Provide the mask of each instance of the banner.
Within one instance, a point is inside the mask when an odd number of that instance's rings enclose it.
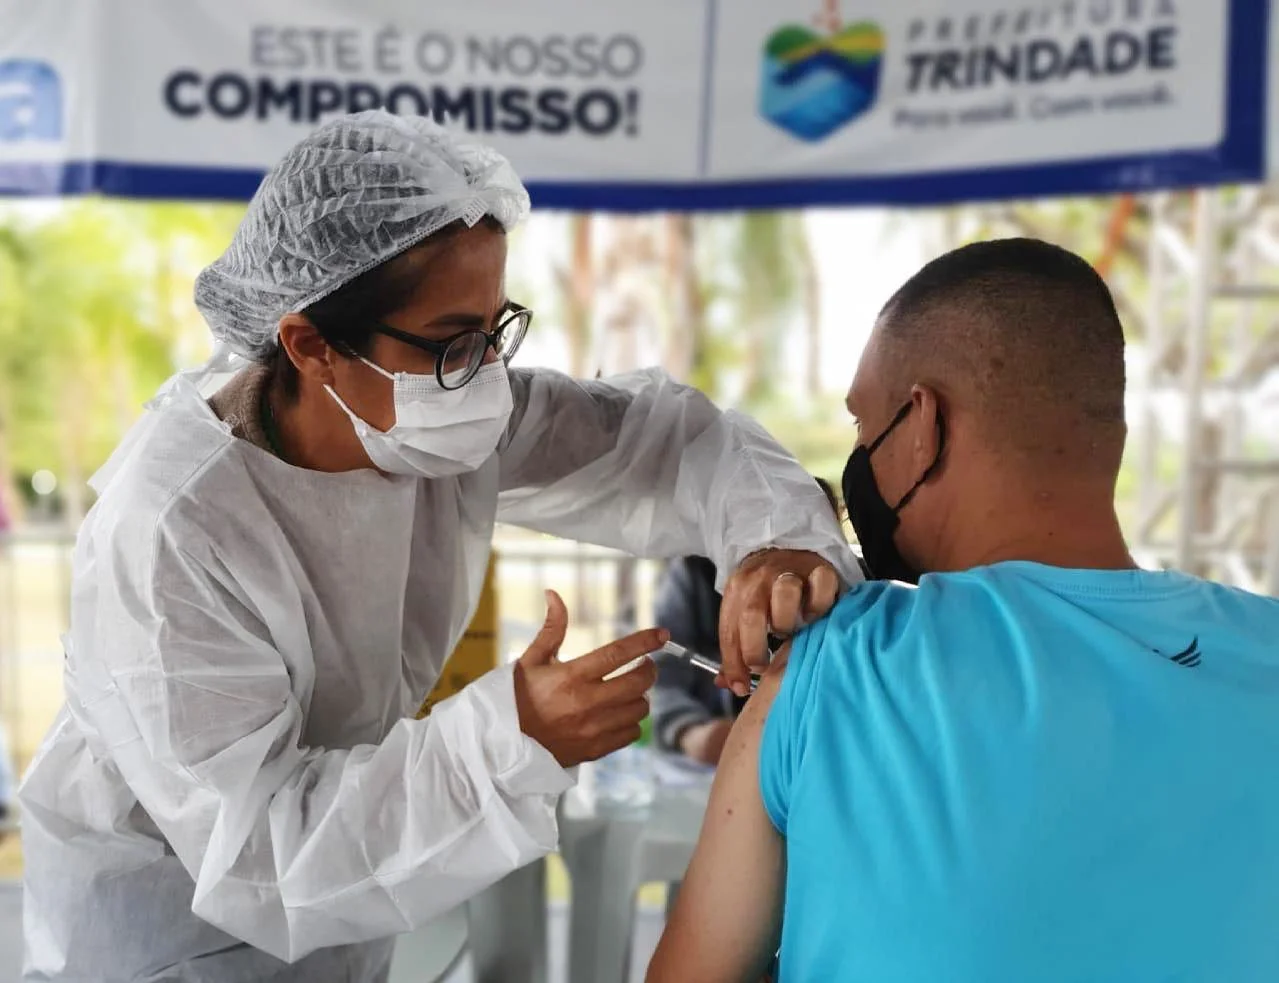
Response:
[[[434,117],[506,152],[541,206],[587,209],[711,209],[845,203],[923,203],[1255,181],[1265,174],[1268,0],[648,0],[479,0],[425,4],[392,0],[0,0],[0,194],[58,194],[91,192],[144,197],[247,199],[267,167],[308,131],[339,114],[377,107]]]
[[[1269,37],[1267,65],[1272,67],[1268,69],[1267,129],[1267,177],[1279,176],[1279,17],[1272,13],[1269,19]]]

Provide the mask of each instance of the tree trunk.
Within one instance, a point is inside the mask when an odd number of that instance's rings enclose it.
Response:
[[[663,253],[655,239],[660,227],[650,219],[616,218],[610,220],[608,247],[599,278],[599,302],[602,306],[602,328],[597,363],[602,371],[609,374],[631,371],[641,367],[641,335],[644,329],[657,329],[659,312],[645,286]],[[637,619],[638,562],[628,556],[619,559],[616,571],[613,618],[614,632],[620,636],[635,631]]]
[[[132,425],[137,410],[134,405],[133,362],[122,352],[116,351],[111,358],[112,400],[113,413],[116,419],[116,429],[122,438]]]
[[[747,406],[756,406],[766,398],[771,388],[770,372],[775,368],[768,364],[769,334],[773,329],[762,316],[753,316],[741,326],[745,336],[743,375],[744,379],[742,403]]]
[[[705,357],[705,335],[704,313],[695,260],[695,244],[692,218],[685,214],[668,215],[664,221],[665,241],[664,278],[666,282],[665,294],[668,299],[668,324],[664,365],[672,376],[681,381],[688,381],[694,369]]]
[[[569,347],[570,373],[574,378],[585,378],[588,374],[588,361],[592,348],[592,320],[596,297],[596,274],[593,255],[593,217],[587,214],[574,214],[570,219],[570,250],[569,269],[560,277],[565,311],[565,330]],[[588,562],[580,556],[575,566],[575,590],[579,606],[574,616],[588,622],[593,620],[595,607]]]
[[[591,329],[596,290],[596,280],[593,260],[592,215],[574,215],[571,219],[571,257],[567,280],[565,325],[570,349],[570,373],[577,378],[585,377],[588,370],[587,363],[592,347]]]
[[[22,506],[17,493],[17,487],[9,447],[9,426],[13,416],[4,393],[0,391],[0,511],[6,510],[10,520],[16,524],[20,519]]]
[[[804,376],[806,395],[810,400],[815,400],[822,390],[821,366],[822,362],[821,306],[820,275],[813,255],[807,227],[801,217],[798,237],[799,257],[802,278],[805,324],[807,338],[805,371]]]
[[[1196,537],[1211,541],[1216,531],[1217,518],[1222,514],[1220,502],[1222,474],[1219,468],[1212,466],[1220,461],[1224,434],[1221,425],[1216,420],[1203,420],[1196,447],[1191,453],[1196,453],[1201,466],[1195,508],[1195,520]],[[1186,572],[1198,576],[1205,577],[1222,574],[1220,569],[1213,570],[1213,561],[1197,563],[1196,568]]]
[[[82,465],[84,458],[84,436],[86,432],[85,406],[82,394],[88,389],[87,385],[75,376],[68,376],[65,401],[66,415],[61,423],[60,449],[62,461],[62,480],[58,486],[63,507],[63,520],[68,529],[76,529],[88,511],[88,494],[87,477],[84,473]]]

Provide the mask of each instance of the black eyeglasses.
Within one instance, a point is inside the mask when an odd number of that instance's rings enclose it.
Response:
[[[458,390],[473,379],[484,363],[489,347],[507,364],[521,345],[533,317],[532,310],[511,302],[507,307],[508,314],[491,333],[479,328],[469,329],[446,339],[436,341],[422,338],[381,323],[372,324],[371,330],[405,343],[435,356],[435,375],[441,387],[447,390]]]

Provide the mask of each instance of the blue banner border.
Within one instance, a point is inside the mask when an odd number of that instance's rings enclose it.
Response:
[[[936,205],[968,201],[1122,192],[1264,181],[1266,148],[1269,0],[1231,0],[1230,11],[1226,123],[1222,142],[1213,150],[1088,159],[1073,162],[888,176],[765,180],[734,182],[632,183],[533,182],[528,185],[535,207],[587,211],[639,212],[656,210],[705,211],[845,205]],[[241,201],[253,196],[264,171],[93,161],[89,162],[0,164],[0,195],[25,196],[100,194],[124,198]]]

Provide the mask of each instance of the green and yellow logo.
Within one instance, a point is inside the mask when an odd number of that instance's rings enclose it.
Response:
[[[844,25],[839,15],[839,0],[827,0],[825,11],[815,22],[817,30],[796,23],[779,27],[764,43],[760,111],[766,119],[802,140],[818,142],[869,110],[877,99],[884,49],[883,33],[876,23],[865,21]]]

